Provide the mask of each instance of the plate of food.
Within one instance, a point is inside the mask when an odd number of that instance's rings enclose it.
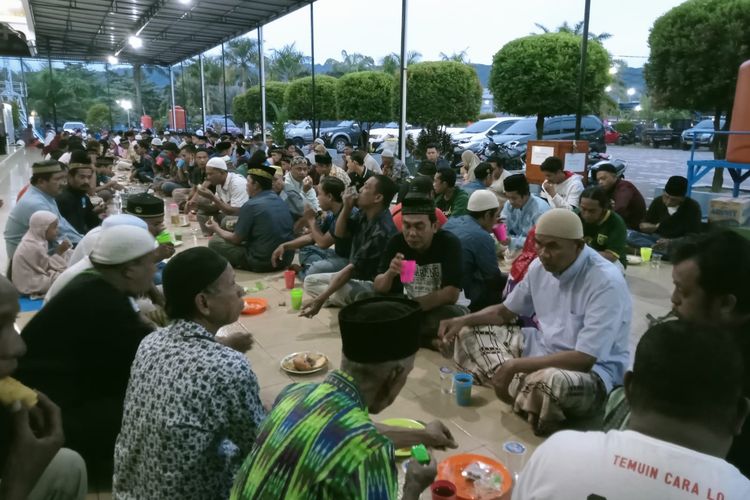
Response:
[[[284,357],[280,363],[280,367],[286,372],[294,374],[309,374],[318,372],[326,368],[328,361],[327,357],[322,353],[314,351],[304,351],[290,354]]]
[[[425,428],[425,425],[417,420],[405,418],[392,418],[381,421],[381,424],[408,429],[415,429],[420,430]],[[397,458],[406,458],[411,456],[411,449],[408,447],[404,448],[398,449],[394,453]]]
[[[262,298],[258,297],[245,297],[243,300],[245,304],[243,310],[240,312],[244,315],[255,315],[259,314],[263,312],[267,309],[268,304],[266,300]]]
[[[456,487],[457,493],[456,498],[464,500],[481,500],[489,498],[506,498],[512,486],[512,478],[510,473],[504,465],[496,460],[485,456],[474,454],[458,454],[445,459],[438,464],[437,479],[451,481]]]
[[[634,255],[628,255],[626,256],[627,264],[630,265],[638,265],[642,263],[643,262],[641,257]]]

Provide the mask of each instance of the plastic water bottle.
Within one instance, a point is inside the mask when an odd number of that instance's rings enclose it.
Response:
[[[118,214],[122,213],[122,200],[121,195],[119,191],[116,191],[113,197],[113,204],[114,214]]]

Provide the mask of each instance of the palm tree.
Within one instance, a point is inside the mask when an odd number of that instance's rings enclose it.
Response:
[[[274,49],[270,61],[270,65],[269,72],[272,78],[283,82],[287,82],[305,75],[309,74],[309,59],[296,49],[295,43],[283,46],[281,49]]]
[[[467,64],[470,62],[468,59],[467,53],[468,47],[467,48],[457,53],[455,52],[449,55],[445,53],[441,52],[440,55],[442,61],[452,61]]]
[[[240,85],[243,94],[249,85],[258,85],[258,60],[259,54],[257,40],[252,38],[240,37],[227,43],[225,47],[225,61],[227,68],[227,80],[234,85]]]
[[[554,32],[569,33],[580,36],[583,32],[583,21],[577,22],[575,26],[571,27],[566,20]],[[605,33],[596,34],[589,32],[589,39],[591,39],[600,42],[611,38],[612,34],[604,32]],[[544,33],[549,33],[553,31],[539,23],[535,23],[535,26],[540,29]],[[532,32],[531,34],[536,34]]]
[[[385,56],[381,60],[381,66],[384,72],[393,73],[398,73],[400,68],[401,60],[400,55],[394,52]],[[422,55],[419,51],[407,51],[407,58],[406,65],[407,67],[419,61]]]

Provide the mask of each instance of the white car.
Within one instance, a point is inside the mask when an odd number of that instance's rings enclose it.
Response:
[[[87,131],[86,125],[82,122],[65,122],[63,125],[63,130],[70,133],[74,133],[76,129],[80,129],[83,134]]]
[[[396,122],[391,122],[382,127],[370,129],[369,136],[369,142],[372,150],[377,150],[379,146],[386,142],[397,142],[399,135],[399,124]],[[415,128],[408,124],[406,125],[406,134],[416,141],[417,138],[422,130],[421,128]]]
[[[452,134],[452,141],[454,145],[466,149],[471,149],[487,140],[488,135],[496,135],[501,133],[513,124],[517,122],[520,118],[516,117],[503,117],[499,118],[493,118],[480,120],[474,123],[457,133]]]

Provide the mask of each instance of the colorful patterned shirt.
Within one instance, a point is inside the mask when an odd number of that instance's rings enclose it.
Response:
[[[256,443],[238,475],[230,499],[341,500],[397,499],[397,473],[392,442],[376,431],[354,380],[343,371],[334,371],[320,384],[293,384],[284,389],[277,399],[273,409],[261,427]]]
[[[132,366],[121,427],[115,449],[115,470],[112,489],[114,498],[171,499],[226,499],[243,460],[250,451],[265,412],[260,401],[257,379],[244,355],[218,343],[210,332],[197,323],[179,320],[169,326],[152,333],[142,341]]]

